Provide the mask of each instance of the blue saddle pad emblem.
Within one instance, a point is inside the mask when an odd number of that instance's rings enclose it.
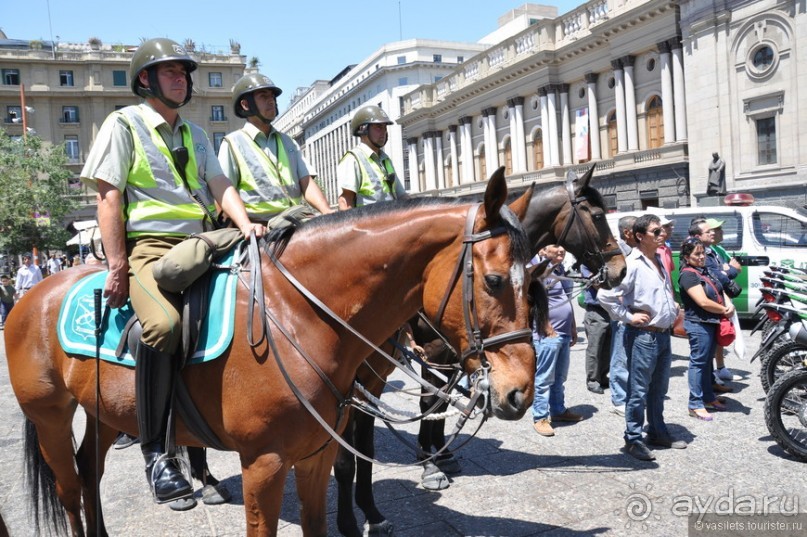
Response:
[[[62,303],[57,324],[58,338],[65,352],[94,358],[96,354],[94,299],[94,290],[104,288],[108,270],[89,275],[75,283],[70,289]],[[190,360],[191,364],[213,360],[221,355],[229,346],[232,340],[234,329],[237,275],[229,271],[217,270],[212,275],[209,293],[209,311],[202,325],[197,348]],[[120,357],[115,355],[126,324],[135,313],[128,302],[123,308],[111,310],[102,337],[100,356],[105,361],[134,367],[135,363],[127,345]],[[232,260],[231,255],[222,260],[222,264],[229,264]],[[102,307],[106,306],[103,298]]]

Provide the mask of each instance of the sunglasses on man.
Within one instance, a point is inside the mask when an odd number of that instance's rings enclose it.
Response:
[[[664,230],[663,227],[658,227],[651,231],[649,230],[645,232],[645,235],[651,234],[655,237],[659,237]]]

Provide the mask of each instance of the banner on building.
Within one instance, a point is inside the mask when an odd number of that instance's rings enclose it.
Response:
[[[587,108],[577,109],[575,115],[575,151],[578,162],[586,161],[590,160],[590,154],[588,109]]]

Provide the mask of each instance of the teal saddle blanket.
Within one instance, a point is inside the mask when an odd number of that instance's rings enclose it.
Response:
[[[58,338],[65,352],[94,358],[96,353],[94,289],[103,289],[108,270],[86,276],[71,287],[62,304],[57,325]],[[220,356],[230,346],[234,330],[237,274],[226,270],[214,270],[209,291],[209,309],[201,327],[199,341],[189,363],[193,364],[212,360]],[[116,356],[117,349],[127,323],[135,313],[128,301],[121,309],[111,309],[103,331],[99,358],[112,363],[134,366],[135,362],[127,345],[120,356]],[[226,265],[232,261],[232,252],[220,262]],[[106,301],[102,299],[102,309]]]

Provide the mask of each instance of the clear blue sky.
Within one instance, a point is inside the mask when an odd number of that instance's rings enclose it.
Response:
[[[141,38],[169,37],[181,43],[188,37],[211,51],[228,51],[230,38],[239,41],[243,55],[260,58],[261,72],[269,76],[284,92],[280,99],[281,111],[288,105],[288,99],[297,87],[310,85],[314,80],[331,78],[347,65],[359,62],[386,43],[403,39],[420,38],[467,42],[474,42],[496,29],[498,16],[524,4],[523,0],[356,0],[352,2],[329,0],[254,1],[170,2],[163,0],[139,0],[132,2],[110,2],[106,0],[0,0],[0,25],[10,39],[55,39],[57,35],[62,42],[84,42],[91,37],[98,37],[106,44],[138,44]],[[584,0],[539,0],[532,3],[557,6],[559,16],[582,4]]]

